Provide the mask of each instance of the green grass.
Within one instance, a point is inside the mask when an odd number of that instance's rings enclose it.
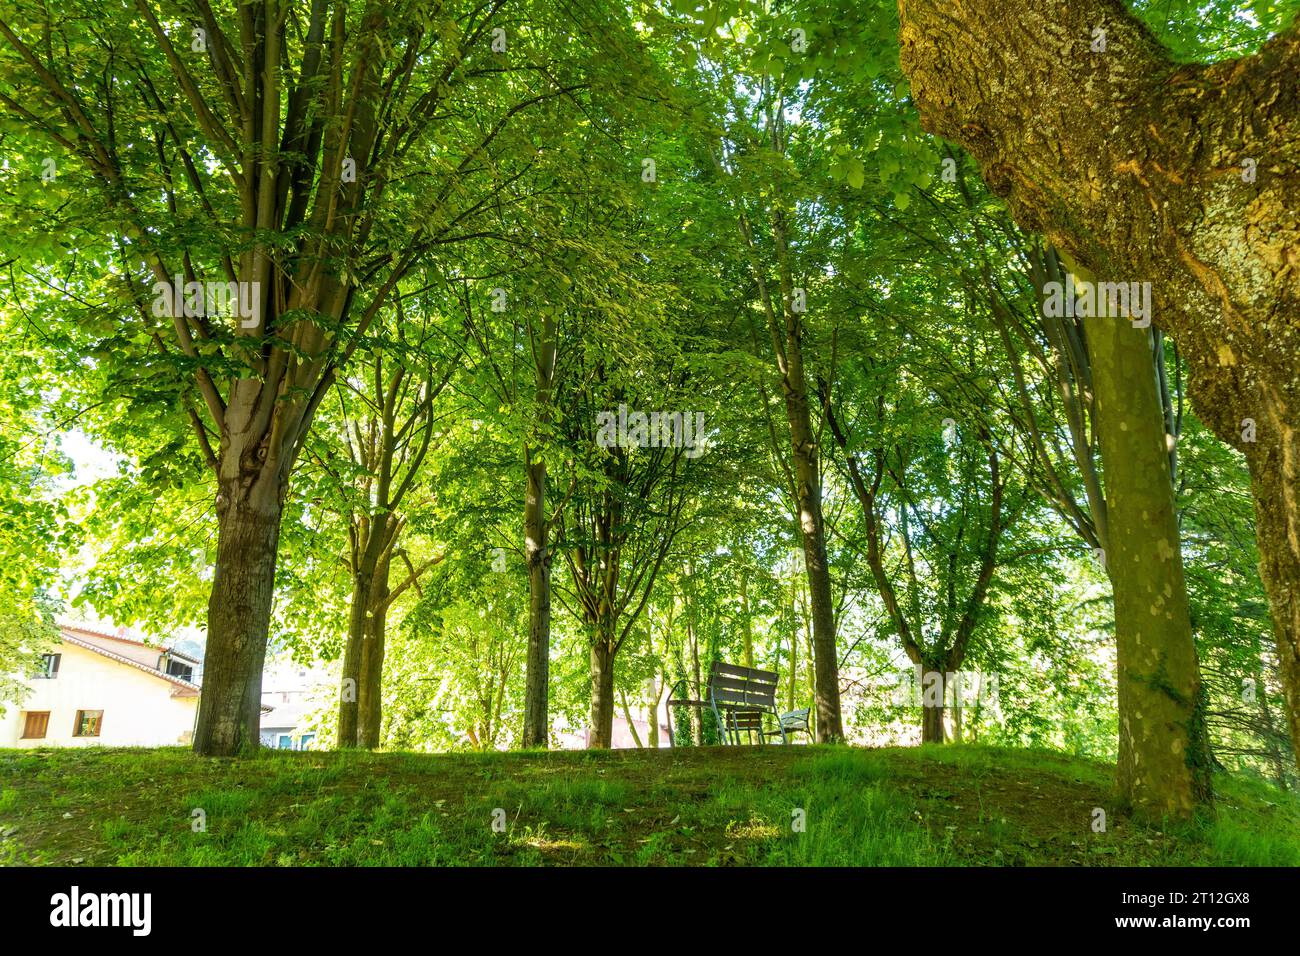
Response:
[[[458,755],[263,752],[246,759],[200,759],[181,749],[0,750],[0,863],[115,865],[824,865],[855,866],[1003,865],[1300,865],[1300,801],[1259,781],[1221,776],[1216,810],[1191,823],[1164,825],[1128,817],[1113,797],[1111,767],[1051,752],[953,746],[870,750],[841,747],[704,748],[684,750]],[[1106,832],[1093,832],[1095,807],[1106,812]]]

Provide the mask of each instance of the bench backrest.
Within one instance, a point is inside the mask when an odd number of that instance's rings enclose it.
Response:
[[[719,662],[715,662],[712,667],[709,680],[709,696],[712,703],[719,706],[736,707],[749,706],[774,710],[778,685],[778,676],[776,672],[762,670]]]

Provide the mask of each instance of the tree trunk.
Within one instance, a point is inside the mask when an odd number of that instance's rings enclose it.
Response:
[[[788,711],[796,710],[796,695],[799,664],[798,659],[798,644],[799,638],[798,627],[797,610],[792,588],[790,608],[790,678],[788,692]]]
[[[524,747],[547,748],[549,740],[549,665],[551,597],[549,530],[546,514],[547,468],[545,459],[536,457],[535,450],[525,447],[526,490],[525,513],[525,550],[530,593],[529,639],[526,664],[525,711],[522,743]],[[539,423],[551,422],[551,404],[556,375],[557,329],[554,315],[543,315],[539,342],[533,351],[535,367],[535,400]]]
[[[658,749],[660,745],[660,739],[658,719],[659,706],[667,679],[667,675],[665,674],[663,683],[659,684],[658,691],[654,697],[648,702],[648,711],[649,717],[647,739],[648,747],[652,749]],[[655,679],[651,678],[652,685],[656,683]]]
[[[372,579],[371,572],[360,569],[354,572],[347,638],[344,650],[342,677],[339,701],[337,739],[337,748],[352,748],[358,745],[358,734],[362,652],[367,628],[367,618],[371,602]]]
[[[694,577],[693,562],[688,562],[687,576],[692,586],[683,589],[683,597],[687,605],[687,632],[694,682],[693,699],[701,700],[705,699],[706,688],[703,686],[698,642],[695,624],[696,611],[692,593]],[[696,746],[704,746],[704,711],[699,708],[687,708],[691,716],[691,722]]]
[[[527,651],[523,743],[524,748],[546,748],[549,740],[548,714],[551,595],[550,569],[551,560],[548,548],[548,531],[545,513],[547,471],[545,461],[535,460],[526,452],[525,552],[529,585],[529,638]]]
[[[218,539],[215,573],[208,608],[208,627],[202,687],[193,745],[195,753],[214,756],[230,756],[259,747],[261,684],[272,604],[280,522],[287,483],[274,475],[277,469],[270,463],[251,474],[220,482],[217,499]]]
[[[934,705],[923,705],[922,722],[922,743],[934,743],[941,744],[946,741],[946,737],[944,725],[944,706],[942,702]],[[940,685],[943,681],[942,672],[939,672],[940,676],[937,681]],[[934,692],[940,692],[937,685]]]
[[[1100,317],[1085,320],[1102,456],[1109,529],[1105,561],[1114,596],[1118,680],[1119,739],[1118,780],[1121,793],[1135,808],[1153,815],[1188,816],[1198,803],[1211,800],[1209,756],[1198,667],[1183,572],[1178,520],[1170,479],[1168,443],[1153,370],[1150,332],[1133,327],[1129,319]]]
[[[1280,789],[1285,791],[1289,789],[1286,774],[1287,764],[1284,760],[1278,737],[1277,729],[1268,699],[1268,693],[1259,640],[1253,640],[1252,644],[1254,653],[1253,660],[1254,664],[1253,675],[1260,718],[1264,730],[1263,735],[1274,777]]]
[[[805,419],[806,433],[802,428],[794,429],[796,448],[794,467],[800,488],[800,527],[803,533],[803,556],[809,577],[809,596],[813,610],[813,664],[816,682],[816,739],[823,744],[839,741],[845,734],[840,722],[840,678],[839,655],[835,641],[835,599],[831,595],[831,572],[826,555],[826,527],[822,519],[822,491],[813,443],[813,431]],[[807,401],[802,406],[806,417]]]
[[[816,732],[818,742],[834,742],[842,739],[838,678],[838,655],[836,643],[833,599],[825,539],[818,449],[812,426],[798,345],[787,343],[788,372],[784,379],[788,420],[791,433],[799,521],[810,596],[816,709]]]
[[[750,251],[754,274],[768,323],[782,389],[792,449],[794,493],[812,609],[814,687],[817,742],[836,742],[843,738],[839,695],[838,664],[833,599],[825,539],[819,449],[812,423],[803,353],[803,318],[806,305],[796,303],[793,275],[788,255],[785,212],[777,206],[771,210],[771,222],[779,279],[779,301],[774,299],[765,277],[765,268],[758,262],[749,222],[742,217],[741,229]],[[775,124],[772,128],[775,144],[778,130]]]
[[[361,645],[358,687],[356,744],[367,749],[377,749],[380,744],[382,721],[383,670],[389,591],[389,561],[386,555],[376,569],[370,591],[369,611]]]
[[[1300,25],[1294,24],[1253,56],[1206,65],[1178,63],[1119,0],[900,0],[901,60],[926,129],[962,144],[975,156],[992,191],[1006,198],[1020,226],[1041,233],[1079,265],[1111,281],[1151,281],[1154,319],[1187,356],[1196,411],[1217,435],[1246,455],[1251,469],[1262,575],[1270,600],[1289,724],[1300,763],[1300,374],[1300,270],[1296,266],[1300,227],[1293,198],[1300,187],[1300,107],[1294,78],[1300,70]]]
[[[753,668],[753,632],[747,590],[747,572],[742,572],[740,580],[740,593],[743,628],[742,632],[743,642],[743,649],[742,658],[744,666]]]
[[[610,749],[612,745],[612,728],[614,709],[614,647],[610,637],[603,632],[597,635],[591,647],[591,705],[589,749]]]
[[[624,718],[627,723],[636,747],[641,750],[644,747],[639,734],[635,726],[634,719],[627,701],[626,694],[620,690],[618,694],[623,712]]]
[[[1285,711],[1297,767],[1300,767],[1300,513],[1289,513],[1286,496],[1300,492],[1300,429],[1293,433],[1292,459],[1288,466],[1291,471],[1289,490],[1277,477],[1281,467],[1276,463],[1251,464],[1261,576],[1269,597],[1279,665],[1279,676],[1286,704]]]
[[[964,681],[961,671],[957,671],[950,688],[945,689],[951,691],[951,724],[952,740],[956,743],[961,743],[963,739],[963,721],[965,688],[963,687]]]
[[[360,711],[363,692],[363,662],[366,655],[365,645],[373,631],[374,610],[377,604],[377,582],[383,565],[383,589],[387,600],[387,558],[384,548],[388,535],[387,514],[365,516],[356,526],[351,559],[353,566],[353,583],[347,639],[344,651],[342,682],[339,702],[337,747],[342,748],[356,747],[361,743],[359,729],[361,722]],[[373,672],[371,676],[377,680],[381,672]]]

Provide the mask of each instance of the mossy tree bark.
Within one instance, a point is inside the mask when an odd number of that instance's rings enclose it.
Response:
[[[1178,63],[1119,0],[899,0],[901,59],[926,129],[964,145],[978,161],[991,190],[1005,198],[1020,226],[1041,233],[1075,263],[1107,281],[1151,281],[1156,324],[1174,336],[1187,360],[1198,413],[1219,437],[1245,454],[1252,474],[1262,574],[1270,599],[1292,740],[1300,740],[1300,220],[1294,198],[1300,188],[1300,28],[1296,23],[1252,56],[1208,65]]]
[[[1198,667],[1183,570],[1177,513],[1171,486],[1169,449],[1153,363],[1150,333],[1121,317],[1098,317],[1085,320],[1109,521],[1104,557],[1114,596],[1119,724],[1118,782],[1121,794],[1137,810],[1152,815],[1189,816],[1197,805],[1211,800],[1210,761]]]

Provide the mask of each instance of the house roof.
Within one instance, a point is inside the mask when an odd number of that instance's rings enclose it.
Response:
[[[198,659],[167,646],[147,644],[124,636],[95,630],[78,625],[60,624],[61,630],[65,632],[70,631],[90,635],[97,638],[111,640],[138,647],[146,647],[150,649],[159,651],[195,664],[202,663]]]
[[[179,687],[179,691],[173,692],[175,696],[197,696],[201,690],[199,685],[148,666],[133,659],[113,652],[93,642],[76,636],[76,631],[102,638],[110,638],[141,646],[148,646],[135,641],[115,637],[84,629],[63,626],[61,637],[64,642],[90,651],[168,682]]]

